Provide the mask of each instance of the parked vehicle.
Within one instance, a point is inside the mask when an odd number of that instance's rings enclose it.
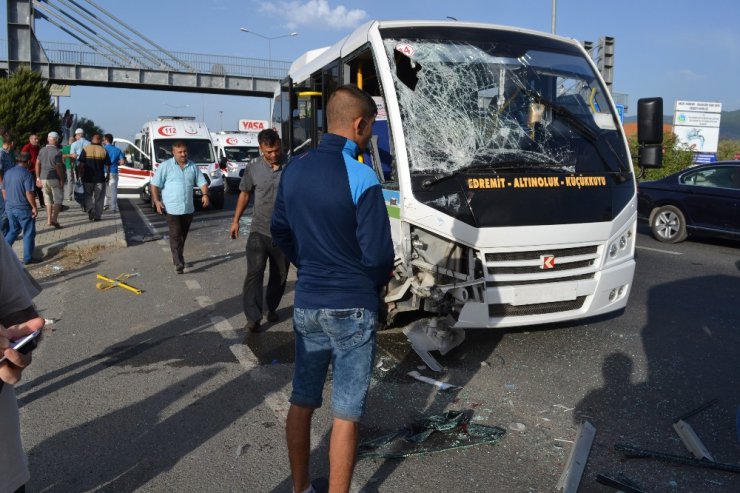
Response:
[[[655,181],[642,182],[638,184],[638,212],[640,220],[649,222],[653,237],[662,242],[678,243],[693,233],[715,236],[740,238],[740,161],[722,161],[690,168]]]
[[[211,133],[212,140],[216,153],[217,159],[224,169],[227,190],[236,193],[247,163],[252,159],[259,156],[259,147],[256,132],[234,132],[227,132]]]
[[[174,140],[183,140],[188,148],[188,156],[203,173],[208,183],[211,206],[216,209],[222,209],[224,205],[224,183],[222,170],[215,157],[210,134],[205,123],[196,121],[193,117],[183,117],[161,116],[156,120],[145,123],[140,133],[136,134],[135,142],[115,137],[115,144],[128,146],[127,158],[132,160],[125,166],[119,167],[119,190],[137,190],[143,201],[151,201],[149,184],[154,173],[160,163],[172,157],[171,145]],[[201,190],[195,186],[193,190],[196,205],[200,203]]]
[[[370,21],[331,47],[311,51],[296,59],[275,95],[271,124],[280,130],[286,154],[296,155],[317,146],[326,127],[325,103],[336,87],[351,82],[371,94],[378,107],[370,150],[362,159],[376,170],[386,201],[396,253],[396,267],[385,297],[388,309],[386,324],[401,312],[419,311],[433,318],[413,346],[448,350],[459,342],[462,329],[477,328],[497,329],[578,319],[618,311],[626,305],[635,269],[636,188],[630,152],[611,95],[589,55],[576,40],[522,29],[477,23],[434,21]],[[662,137],[662,99],[651,98],[638,118],[650,137],[641,138],[641,166],[659,166]]]

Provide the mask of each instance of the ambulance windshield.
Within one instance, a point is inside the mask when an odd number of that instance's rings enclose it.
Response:
[[[236,162],[247,162],[256,157],[259,157],[259,148],[255,147],[238,146],[223,147],[225,155],[229,161]]]
[[[188,159],[198,164],[202,164],[206,163],[211,164],[215,162],[212,143],[207,139],[183,139],[188,149]],[[155,158],[157,162],[162,162],[173,157],[172,150],[172,143],[177,139],[154,139]]]

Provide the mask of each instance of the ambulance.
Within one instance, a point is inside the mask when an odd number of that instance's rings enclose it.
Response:
[[[259,156],[259,149],[257,136],[258,132],[247,132],[232,131],[226,132],[211,133],[211,138],[215,149],[217,160],[224,169],[226,185],[226,189],[231,192],[237,192],[240,181],[248,162],[252,159]]]
[[[127,164],[119,167],[119,191],[125,194],[127,190],[138,192],[143,201],[151,200],[149,186],[151,179],[160,163],[172,157],[172,143],[177,140],[185,141],[188,149],[188,158],[196,164],[208,183],[211,207],[215,209],[224,209],[224,179],[223,172],[215,156],[210,133],[205,123],[196,121],[194,117],[170,116],[160,116],[156,120],[145,123],[133,142],[124,139],[116,138],[114,143],[123,148],[127,158]],[[193,190],[195,205],[199,205],[202,192],[197,186]]]

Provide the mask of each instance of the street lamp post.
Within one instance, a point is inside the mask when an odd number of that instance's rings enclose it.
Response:
[[[267,40],[268,44],[268,71],[271,71],[271,59],[272,61],[271,52],[271,42],[276,39],[287,37],[297,36],[298,34],[297,32],[293,32],[286,34],[271,37],[263,35],[247,28],[241,27],[239,31],[252,34]]]

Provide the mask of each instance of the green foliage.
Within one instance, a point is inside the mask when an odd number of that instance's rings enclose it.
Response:
[[[59,131],[61,127],[60,119],[53,106],[47,84],[43,80],[40,74],[24,67],[6,79],[0,79],[0,125],[12,132],[18,145],[27,142],[29,134],[38,133],[43,144],[45,134],[51,131]]]
[[[721,161],[724,160],[735,160],[735,155],[740,154],[740,140],[729,140],[725,139],[719,141],[718,146],[717,159]]]
[[[88,140],[90,139],[92,135],[96,133],[101,135],[101,139],[105,132],[103,129],[95,124],[95,122],[87,118],[81,117],[78,121],[76,128],[81,128],[85,131],[85,135]]]
[[[677,139],[676,135],[671,132],[664,132],[663,141],[663,166],[659,169],[645,169],[640,181],[656,180],[664,177],[689,167],[692,163],[693,152],[687,150],[676,148]],[[636,168],[638,164],[638,147],[636,135],[629,138],[630,151]]]

